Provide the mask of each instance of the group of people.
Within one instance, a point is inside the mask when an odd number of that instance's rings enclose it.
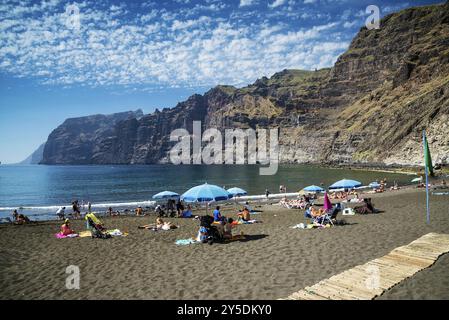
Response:
[[[84,218],[86,221],[86,228],[92,232],[92,236],[95,237],[106,237],[105,234],[106,229],[103,224],[93,212],[87,212]],[[76,231],[71,228],[69,219],[65,219],[63,224],[61,225],[60,229],[59,236],[66,237],[72,235],[76,235]]]
[[[155,209],[156,214],[160,217],[166,216],[168,217],[187,218],[191,218],[193,217],[192,208],[190,205],[185,206],[185,204],[180,200],[177,201],[173,200],[169,200],[166,205],[157,205]]]
[[[279,205],[284,207],[288,209],[305,209],[310,203],[310,201],[306,201],[303,197],[299,199],[296,199],[290,200],[285,197],[279,203]]]
[[[82,217],[81,212],[81,208],[84,208],[84,201],[81,206],[78,200],[73,200],[71,204],[72,206],[72,213],[71,213],[67,215],[71,217],[74,219],[81,219]],[[66,218],[66,208],[67,207],[63,206],[61,208],[60,206],[56,212],[56,214],[59,220],[65,220]],[[87,213],[91,213],[92,205],[89,201],[87,204]]]
[[[13,223],[16,224],[29,224],[31,221],[27,216],[23,214],[19,214],[17,210],[14,210],[12,215],[13,217]]]

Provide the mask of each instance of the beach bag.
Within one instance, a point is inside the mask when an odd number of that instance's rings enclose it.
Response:
[[[109,234],[104,233],[96,229],[92,230],[92,238],[104,239],[108,239],[113,237]]]
[[[201,226],[198,233],[197,239],[198,241],[203,243],[208,241],[209,236],[208,233],[208,229],[206,227],[202,226]]]

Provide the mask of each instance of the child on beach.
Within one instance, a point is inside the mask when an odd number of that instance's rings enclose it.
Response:
[[[17,210],[14,210],[12,214],[13,218],[13,221],[16,222],[18,221],[19,214]]]
[[[142,207],[139,206],[135,211],[136,212],[136,216],[141,216],[143,215],[143,211]]]
[[[224,226],[223,238],[226,239],[231,239],[233,238],[232,231],[233,226],[234,228],[233,222],[235,221],[231,218],[229,218],[227,222]]]

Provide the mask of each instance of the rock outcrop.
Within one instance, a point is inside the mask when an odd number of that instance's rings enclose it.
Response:
[[[284,70],[269,78],[263,77],[248,87],[217,86],[203,95],[195,95],[171,109],[158,110],[150,115],[123,114],[114,120],[109,116],[97,116],[68,120],[51,134],[45,147],[43,164],[147,164],[167,162],[167,153],[173,145],[169,140],[170,132],[183,127],[192,133],[193,120],[201,121],[204,129],[213,127],[222,130],[229,128],[280,128],[281,161],[299,163],[416,165],[422,162],[421,133],[426,128],[435,162],[448,163],[449,157],[449,3],[444,4],[407,9],[383,18],[380,30],[361,29],[346,52],[338,60],[333,68],[314,71]]]

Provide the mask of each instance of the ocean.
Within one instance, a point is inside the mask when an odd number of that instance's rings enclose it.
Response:
[[[85,203],[91,202],[94,211],[106,211],[109,206],[122,210],[126,208],[132,209],[140,205],[144,207],[153,204],[152,197],[156,193],[167,190],[181,194],[192,187],[206,182],[228,188],[237,186],[246,190],[249,195],[264,194],[267,188],[273,193],[279,193],[279,185],[285,185],[288,192],[296,192],[309,185],[323,183],[326,187],[338,180],[345,178],[358,180],[367,186],[370,182],[386,178],[390,184],[395,181],[400,185],[410,184],[411,176],[403,174],[328,168],[305,165],[282,165],[275,176],[259,176],[259,166],[224,166],[184,166],[162,165],[136,166],[78,166],[0,165],[0,218],[10,217],[14,208],[29,216],[33,220],[55,219],[55,213],[60,206],[67,206],[67,213],[71,212],[71,202],[75,199]]]

